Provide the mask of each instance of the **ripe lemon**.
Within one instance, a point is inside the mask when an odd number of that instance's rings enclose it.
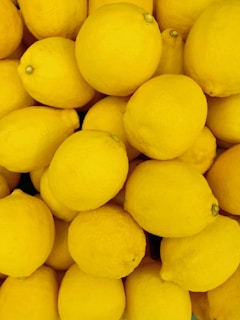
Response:
[[[82,1],[74,0],[69,1],[61,0],[55,0],[50,1],[44,0],[33,0],[29,2],[28,0],[19,0],[18,2],[25,22],[28,28],[34,36],[38,39],[50,37],[55,36],[62,36],[68,38],[75,39],[76,36],[83,22],[87,16],[87,0],[80,0]]]
[[[3,175],[6,180],[9,187],[10,191],[13,191],[18,185],[20,181],[21,177],[21,173],[9,171],[9,170],[2,166],[0,166],[0,174]]]
[[[81,130],[69,136],[59,147],[55,153],[49,166],[48,175],[49,185],[55,198],[64,205],[73,210],[82,211],[94,209],[104,204],[114,197],[121,189],[126,179],[128,171],[128,159],[124,143],[116,136],[108,132],[99,130]]]
[[[47,106],[31,106],[12,111],[0,119],[0,165],[7,168],[8,170],[18,172],[27,172],[47,166],[50,162],[54,153],[63,140],[72,133],[79,127],[79,119],[76,110],[72,109],[61,109],[51,108]]]
[[[27,92],[24,87],[18,74],[17,69],[19,65],[19,60],[15,59],[4,59],[0,61],[0,71],[1,75],[0,80],[0,95],[1,103],[0,114],[0,118],[5,115],[11,111],[25,107],[30,106],[34,104],[34,100]]]
[[[240,29],[240,2],[237,0],[221,1],[215,1],[202,12],[193,25],[189,33],[185,43],[184,56],[184,65],[185,73],[194,79],[202,88],[204,92],[210,96],[222,97],[240,93],[240,69],[238,63],[239,59],[240,39],[236,36]]]
[[[27,49],[22,56],[18,68],[18,72],[25,89],[34,99],[43,104],[54,107],[63,108],[76,108],[82,106],[91,100],[94,95],[95,91],[83,78],[79,71],[75,56],[75,41],[62,37],[49,37],[37,41],[27,48]]]
[[[129,320],[163,319],[174,320],[176,319],[183,320],[191,319],[191,302],[189,292],[176,284],[167,281],[163,281],[159,275],[159,271],[162,265],[158,262],[150,262],[139,266],[129,275],[126,278],[124,283],[126,295],[126,318]]]
[[[179,238],[163,238],[161,242],[160,251],[162,266],[160,274],[164,281],[172,281],[178,284],[187,290],[195,292],[205,292],[215,288],[223,283],[235,272],[239,265],[240,261],[240,225],[233,219],[222,215],[218,215],[214,222],[210,224],[197,234],[191,236]]]
[[[40,192],[40,185],[41,177],[45,169],[45,167],[44,167],[42,168],[41,168],[33,170],[29,173],[29,177],[31,182],[33,186],[37,192]]]
[[[177,158],[191,165],[196,168],[199,172],[203,174],[210,168],[214,161],[217,155],[217,144],[216,139],[214,135],[210,129],[206,126],[204,126],[204,127],[200,134],[196,139],[189,149],[187,150],[181,155]]]
[[[123,278],[135,269],[145,255],[146,240],[144,232],[128,213],[124,211],[122,207],[114,204],[106,204],[96,209],[79,213],[73,220],[70,225],[68,235],[68,241],[69,251],[72,257],[79,267],[83,271],[94,276],[109,278]]]
[[[213,192],[218,199],[221,208],[229,213],[233,214],[240,215],[240,201],[238,191],[240,187],[239,175],[240,173],[239,163],[240,159],[240,143],[227,149],[218,156],[207,173],[206,178]]]
[[[58,284],[56,272],[49,267],[43,265],[36,270],[33,274],[26,278],[7,277],[1,287],[0,294],[0,316],[1,320],[11,320],[13,319],[24,320],[28,319],[37,320],[43,319],[48,320],[58,320],[57,298],[58,294]]]
[[[207,295],[207,292],[190,292],[191,303],[192,305],[192,310],[195,317],[199,320],[212,320],[210,317],[210,312],[209,303]]]
[[[119,320],[125,309],[125,294],[123,284],[121,279],[110,279],[98,277],[94,277],[85,273],[78,268],[76,264],[73,264],[66,272],[62,280],[59,291],[58,302],[58,309],[61,320],[77,320],[81,319],[88,320]]]
[[[82,129],[94,129],[108,131],[113,134],[115,134],[121,138],[125,145],[129,160],[133,159],[141,153],[131,146],[128,141],[126,135],[123,123],[123,116],[125,111],[128,98],[126,97],[108,96],[101,99],[91,106],[91,107],[87,112],[83,120]]]
[[[22,40],[23,34],[23,22],[18,10],[11,0],[1,0],[0,5],[0,22],[1,20],[0,29],[0,59],[6,58],[14,52],[20,44]]]
[[[19,189],[15,189],[11,194],[1,199],[0,200],[0,216],[1,220],[0,235],[0,272],[15,277],[25,277],[31,274],[44,263],[51,251],[54,241],[55,233],[53,217],[47,205],[41,200],[24,192]]]
[[[9,195],[10,193],[10,188],[6,179],[3,174],[0,173],[0,199],[5,197]]]
[[[138,88],[129,99],[124,116],[124,125],[128,140],[130,144],[142,153],[151,158],[162,160],[175,158],[187,150],[192,144],[204,127],[207,115],[207,103],[206,98],[198,84],[189,77],[181,74],[164,74],[155,77],[147,81]]]
[[[136,88],[152,76],[157,68],[160,58],[162,45],[161,34],[157,23],[152,15],[143,9],[131,3],[110,3],[99,8],[86,18],[76,38],[76,57],[79,69],[82,75],[89,84],[98,91],[108,95],[127,96],[134,92]]]
[[[178,159],[161,161],[157,160],[147,160],[139,164],[131,174],[126,183],[124,207],[143,228],[147,231],[156,235],[166,237],[179,237],[192,235],[199,232],[209,224],[216,220],[216,216],[218,212],[218,201],[214,196],[206,180],[200,172],[191,166],[179,160]]]

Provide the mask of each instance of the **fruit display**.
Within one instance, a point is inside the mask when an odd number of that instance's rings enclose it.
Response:
[[[240,47],[240,0],[124,0],[0,0],[0,255],[0,320],[240,320],[240,268],[240,79],[239,57]]]

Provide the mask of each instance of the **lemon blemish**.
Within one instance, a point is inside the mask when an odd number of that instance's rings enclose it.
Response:
[[[30,75],[31,74],[32,74],[34,70],[33,66],[29,65],[27,65],[25,69],[25,72]]]

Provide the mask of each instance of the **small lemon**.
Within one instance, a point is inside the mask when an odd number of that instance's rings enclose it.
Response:
[[[32,184],[36,191],[40,193],[40,183],[42,175],[45,170],[45,167],[41,168],[40,168],[33,170],[29,173],[29,177]]]
[[[145,254],[146,240],[144,232],[128,213],[124,211],[122,207],[114,204],[106,204],[96,209],[83,212],[81,212],[74,218],[69,227],[68,240],[69,251],[72,257],[79,267],[83,271],[94,276],[109,278],[122,278],[132,272],[141,261]]]
[[[24,192],[19,189],[15,189],[11,194],[1,199],[0,200],[0,217],[1,221],[0,234],[0,272],[15,277],[25,277],[31,274],[44,263],[51,251],[54,241],[55,233],[53,217],[47,205],[41,200]]]
[[[160,161],[150,159],[139,164],[133,171],[126,182],[124,207],[143,228],[145,230],[156,235],[166,237],[179,237],[191,235],[199,232],[215,220],[218,213],[218,202],[208,184],[204,176],[197,170],[191,166],[177,159]]]
[[[124,289],[122,279],[110,279],[98,277],[94,277],[81,271],[74,263],[66,272],[63,278],[59,289],[58,302],[58,309],[61,320],[77,320],[81,319],[88,320],[119,320],[124,311],[126,302]]]
[[[184,152],[189,148],[200,133],[205,125],[207,114],[207,100],[200,87],[195,81],[186,75],[178,74],[162,74],[147,81],[138,88],[129,99],[124,116],[124,125],[128,140],[130,144],[142,153],[151,158],[162,160],[175,158]]]
[[[117,136],[105,131],[97,130],[81,130],[74,133],[64,140],[64,141],[58,148],[53,157],[49,166],[48,173],[49,185],[54,197],[65,206],[77,211],[82,211],[94,209],[104,204],[114,197],[121,189],[126,179],[128,171],[128,159],[124,143]]]
[[[95,91],[83,78],[79,71],[75,56],[75,41],[62,37],[49,37],[34,42],[31,46],[29,46],[22,56],[18,68],[18,73],[25,89],[33,98],[42,104],[54,107],[63,108],[75,108],[83,106],[93,98]]]
[[[57,274],[52,268],[42,265],[36,271],[26,278],[7,277],[1,286],[0,295],[0,316],[1,320],[14,320],[12,319],[24,320],[28,319],[35,320],[59,320],[57,305],[58,289]]]
[[[163,238],[161,242],[160,251],[162,266],[160,274],[164,281],[172,281],[178,284],[187,290],[195,292],[205,292],[215,288],[223,283],[235,272],[239,265],[240,261],[240,226],[234,219],[222,215],[218,215],[214,222],[210,224],[197,234],[191,236],[179,238]]]
[[[47,166],[50,162],[55,151],[65,138],[75,131],[79,126],[79,118],[75,109],[58,109],[45,106],[31,106],[12,111],[0,119],[0,165],[11,171],[18,172],[29,172]]]
[[[127,96],[133,93],[137,87],[151,77],[154,73],[158,65],[160,59],[162,44],[161,34],[157,23],[151,14],[138,6],[128,2],[110,3],[100,7],[87,17],[83,23],[76,38],[76,57],[78,66],[82,75],[89,84],[98,91],[108,95]]]
[[[161,268],[161,264],[158,262],[150,262],[139,266],[129,275],[126,278],[124,283],[126,295],[126,318],[129,320],[163,319],[174,320],[190,320],[192,312],[191,307],[191,302],[189,292],[173,282],[163,281],[159,275],[159,272]]]

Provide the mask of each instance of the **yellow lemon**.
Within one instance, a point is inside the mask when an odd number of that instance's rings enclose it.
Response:
[[[110,279],[98,277],[94,277],[85,273],[76,266],[74,263],[66,272],[62,280],[59,291],[58,302],[58,309],[61,320],[77,320],[81,319],[88,320],[119,320],[125,309],[125,294],[122,279]]]
[[[34,0],[30,1],[24,0],[18,0],[18,3],[25,22],[28,28],[34,36],[38,39],[45,38],[53,36],[62,36],[68,38],[75,39],[76,36],[83,22],[87,16],[87,0],[80,0],[82,1],[74,0],[68,1],[60,0],[62,1],[56,0],[49,1],[45,0]]]
[[[126,183],[124,207],[145,230],[156,235],[166,237],[179,237],[191,235],[199,232],[204,228],[215,220],[218,213],[218,202],[203,175],[197,170],[191,166],[179,160],[178,159],[161,161],[157,160],[147,160],[139,164],[131,174]]]
[[[91,106],[91,107],[87,112],[83,120],[82,129],[94,129],[108,131],[113,134],[115,134],[121,138],[125,145],[129,160],[133,159],[141,153],[131,146],[128,141],[126,135],[123,123],[123,116],[126,109],[126,105],[129,98],[126,97],[108,96],[101,99],[97,102]]]
[[[240,159],[240,143],[227,149],[218,156],[207,173],[206,178],[214,194],[217,198],[219,202],[220,208],[232,214],[240,215],[240,201],[238,191],[240,187],[239,175],[240,173],[239,163]]]
[[[239,114],[240,94],[236,94],[238,95],[234,95],[227,97],[209,97],[208,102],[208,113],[206,122],[207,126],[211,129],[214,134],[216,138],[222,141],[235,144],[240,143],[240,127]]]
[[[21,177],[21,173],[17,172],[14,172],[10,171],[4,167],[2,166],[0,166],[0,174],[3,175],[6,180],[9,187],[10,191],[13,191],[18,185],[20,181]]]
[[[73,261],[73,260],[69,252],[68,245],[68,232],[70,223],[56,218],[54,219],[55,227],[55,240],[50,254],[45,262],[45,264],[51,267],[56,270],[66,270],[72,265]]]
[[[0,173],[0,199],[5,197],[9,195],[10,193],[10,188],[6,179],[3,174]]]
[[[162,266],[160,274],[164,281],[172,281],[178,284],[187,290],[195,292],[205,292],[215,288],[223,283],[235,272],[239,265],[240,261],[240,226],[235,220],[222,215],[218,215],[214,222],[210,224],[197,234],[191,236],[179,238],[163,238],[161,242],[160,251]]]
[[[192,309],[194,316],[196,316],[198,320],[212,320],[210,317],[210,312],[209,303],[208,299],[207,292],[190,292],[190,294]]]
[[[140,85],[153,75],[158,65],[160,58],[162,45],[161,34],[157,23],[152,15],[143,9],[131,3],[110,3],[110,4],[102,6],[86,18],[76,38],[76,57],[78,66],[82,75],[89,84],[98,91],[108,95],[125,96],[132,94],[136,89]]]
[[[35,320],[59,320],[57,305],[58,287],[57,276],[55,271],[49,267],[45,266],[41,266],[36,271],[26,278],[7,277],[1,287],[0,292],[0,318],[3,320],[11,320],[15,319],[22,320],[30,319]]]
[[[72,109],[61,109],[51,108],[47,106],[31,106],[12,111],[0,119],[0,165],[7,168],[8,170],[18,172],[27,172],[47,166],[50,162],[54,153],[63,140],[72,133],[79,127],[79,119],[76,110]]]
[[[15,189],[11,194],[1,199],[0,200],[0,216],[1,220],[0,235],[0,272],[15,277],[25,277],[31,274],[44,263],[51,251],[54,241],[55,233],[53,217],[47,205],[41,200],[26,193],[19,189]]]
[[[0,61],[0,71],[1,75],[0,80],[0,97],[1,101],[0,114],[0,118],[5,115],[11,111],[25,107],[30,106],[34,104],[34,100],[27,92],[24,87],[18,74],[17,69],[19,65],[19,60],[15,59],[4,59]]]
[[[216,139],[214,135],[210,129],[206,126],[204,126],[204,127],[200,134],[193,143],[188,150],[187,150],[181,155],[177,158],[191,165],[196,168],[199,172],[203,174],[210,168],[214,161],[217,155],[217,144]]]
[[[23,34],[23,24],[22,19],[16,7],[11,0],[1,0],[0,5],[0,22],[1,20],[0,29],[0,59],[6,58],[14,52],[20,44],[22,40]]]
[[[162,160],[175,158],[187,150],[192,144],[204,127],[207,115],[207,103],[206,98],[198,84],[189,77],[181,74],[164,74],[155,77],[147,81],[138,88],[129,99],[124,116],[124,125],[128,140],[130,144],[142,153],[151,158]]]
[[[81,130],[69,136],[59,147],[55,153],[49,166],[48,175],[50,189],[57,200],[70,209],[81,211],[94,209],[102,205],[114,197],[121,189],[126,179],[128,171],[128,159],[124,143],[117,136],[105,131],[97,130]]]
[[[18,72],[24,87],[29,94],[36,100],[41,103],[54,107],[63,108],[76,108],[82,106],[91,100],[94,95],[95,91],[83,78],[78,69],[75,54],[75,43],[73,40],[62,37],[49,37],[35,42],[25,51],[20,60],[20,63],[18,67]]]
[[[153,263],[148,263],[138,266],[131,274],[127,276],[124,283],[126,295],[126,318],[129,320],[163,319],[174,320],[176,319],[183,320],[191,319],[192,312],[191,307],[191,302],[189,292],[178,285],[168,281],[163,281],[159,275],[159,271],[162,265],[158,262],[151,262]]]
[[[189,33],[185,44],[184,53],[184,65],[185,73],[194,79],[202,88],[204,92],[210,96],[222,97],[240,93],[240,69],[238,63],[239,60],[240,40],[236,35],[240,29],[240,2],[237,0],[221,1],[215,1],[202,12],[193,25]]]
[[[40,183],[42,175],[45,170],[45,167],[41,168],[39,168],[31,171],[30,173],[29,171],[29,177],[31,182],[33,186],[37,192],[40,192]]]
[[[145,254],[146,240],[144,232],[128,213],[124,211],[122,207],[114,204],[106,204],[96,209],[88,211],[80,212],[73,220],[70,225],[68,235],[68,241],[69,251],[72,257],[79,267],[83,271],[94,276],[109,278],[123,278],[134,270],[141,261]]]

